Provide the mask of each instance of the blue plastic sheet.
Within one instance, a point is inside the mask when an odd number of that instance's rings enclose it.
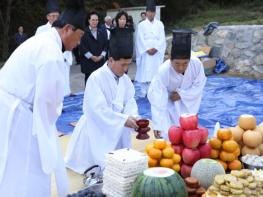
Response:
[[[211,137],[216,121],[220,122],[222,127],[237,126],[238,117],[242,114],[251,114],[255,116],[258,124],[263,122],[263,81],[233,77],[213,76],[209,76],[205,87],[200,109],[199,114],[199,123],[200,125],[208,128]],[[69,125],[72,122],[78,121],[82,113],[82,109],[83,93],[80,93],[74,97],[66,97],[64,103],[63,112],[57,123],[58,130],[66,134],[72,132],[73,127]],[[151,111],[149,101],[145,98],[137,100],[140,116],[146,118],[151,118]]]

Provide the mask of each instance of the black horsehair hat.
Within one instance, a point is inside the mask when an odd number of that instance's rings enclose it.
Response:
[[[87,14],[84,7],[84,1],[82,0],[67,0],[65,9],[62,13],[58,19],[58,20],[53,23],[53,26],[58,27],[62,27],[67,24],[73,25],[76,29],[80,29],[84,30],[85,29],[85,25]]]
[[[114,60],[118,60],[122,58],[124,59],[128,59],[132,58],[133,52],[133,31],[129,28],[116,28],[111,30],[111,35],[109,47],[109,56],[113,58]]]
[[[146,11],[156,12],[156,4],[155,0],[147,0],[146,9]]]
[[[172,50],[171,51],[171,59],[190,59],[191,55],[191,36],[193,33],[193,31],[188,29],[179,29],[177,30],[173,30],[173,31]]]
[[[46,9],[46,13],[48,14],[54,12],[60,12],[59,6],[58,5],[56,1],[57,0],[47,0]]]

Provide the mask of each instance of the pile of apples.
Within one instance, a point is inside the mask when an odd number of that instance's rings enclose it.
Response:
[[[211,146],[207,143],[208,135],[208,129],[203,127],[198,128],[198,116],[195,114],[182,114],[179,120],[180,127],[175,126],[171,126],[168,132],[169,139],[175,152],[182,156],[181,168],[180,172],[183,177],[190,177],[192,167],[195,163],[197,161],[203,158],[210,158],[211,152]]]

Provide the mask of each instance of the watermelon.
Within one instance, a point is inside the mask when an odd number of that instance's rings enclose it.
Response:
[[[137,177],[135,181],[133,186],[132,197],[187,197],[187,192],[185,184],[183,180],[178,173],[173,170],[168,168],[158,167],[153,167],[155,168],[150,168],[146,170]]]

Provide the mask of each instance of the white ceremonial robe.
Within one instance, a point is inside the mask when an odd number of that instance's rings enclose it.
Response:
[[[60,150],[57,137],[56,121],[59,115],[57,109],[62,103],[64,96],[63,87],[64,89],[63,63],[64,59],[62,51],[62,43],[59,35],[54,27],[47,32],[29,39],[17,48],[10,57],[0,71],[0,142],[1,146],[0,151],[0,196],[17,197],[46,197],[51,196],[51,173],[55,173],[57,184],[58,196],[65,196],[68,191],[68,185],[66,171],[63,159]]]
[[[135,79],[135,81],[140,83],[151,82],[151,81],[155,74],[157,74],[159,66],[163,63],[164,59],[164,55],[166,47],[166,41],[165,37],[164,26],[162,22],[156,19],[154,19],[152,23],[147,19],[138,24],[138,27],[136,37],[136,61],[137,69]],[[152,48],[156,48],[158,52],[154,55],[152,56],[147,53],[147,49],[148,50]]]
[[[198,113],[201,101],[203,89],[205,85],[206,81],[206,77],[204,71],[203,66],[199,59],[192,57],[184,74],[184,75],[176,72],[172,66],[170,60],[166,60],[160,68],[158,73],[152,82],[149,88],[148,94],[148,98],[151,104],[151,108],[153,125],[153,130],[158,130],[163,132],[163,136],[166,140],[168,137],[168,130],[171,125],[179,125],[179,118],[181,114],[188,113]],[[169,99],[169,94],[175,90],[180,96],[181,100],[174,102]]]
[[[37,34],[45,32],[51,29],[52,27],[52,26],[48,21],[47,24],[40,26],[37,28],[35,35],[37,35]]]
[[[64,75],[66,82],[64,88],[64,96],[66,96],[70,95],[71,91],[70,86],[70,67],[72,66],[73,62],[73,55],[71,51],[66,51],[62,54],[64,54],[65,62],[65,70]],[[48,21],[47,24],[43,25],[38,27],[36,32],[35,35],[45,32],[51,29],[52,27],[52,26]]]
[[[113,150],[124,148],[130,148],[131,144],[131,129],[124,126],[129,115],[137,115],[138,111],[136,102],[134,98],[135,91],[132,83],[129,77],[125,74],[119,78],[118,85],[114,77],[115,76],[105,62],[104,66],[92,73],[87,82],[85,92],[83,104],[83,114],[80,119],[74,130],[69,143],[65,158],[66,166],[76,172],[81,174],[90,166],[97,164],[104,168],[105,154]]]

